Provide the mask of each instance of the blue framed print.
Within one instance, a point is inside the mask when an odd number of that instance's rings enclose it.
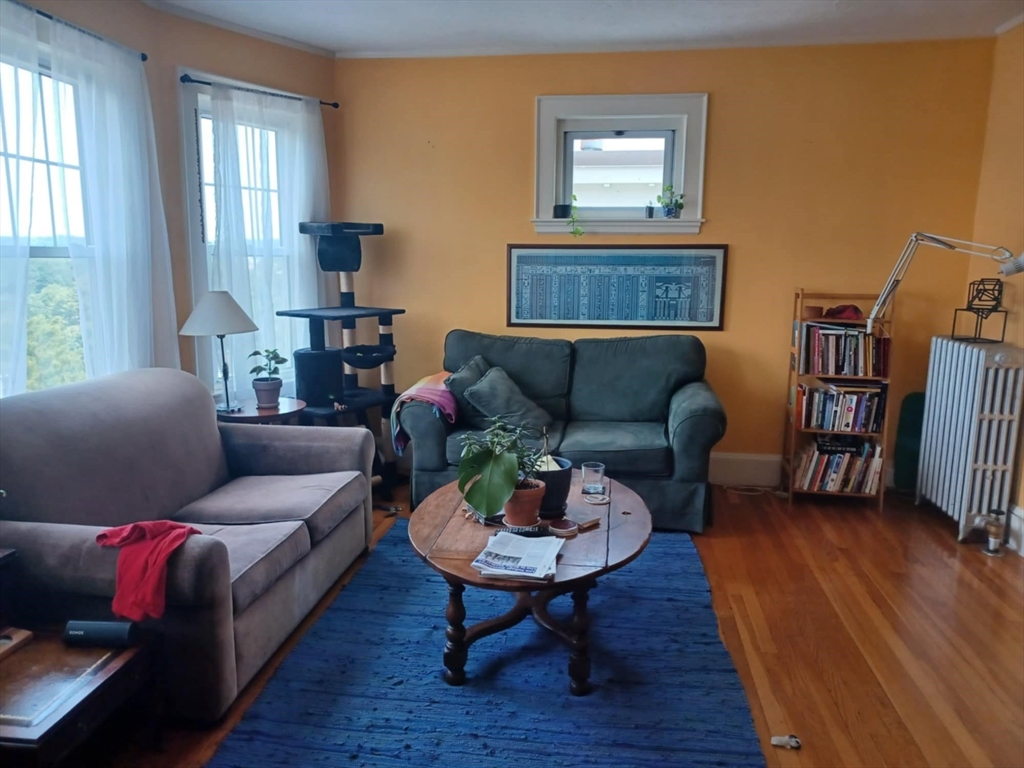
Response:
[[[508,245],[508,282],[507,325],[511,327],[564,327],[589,328],[722,330],[727,245],[523,245]]]

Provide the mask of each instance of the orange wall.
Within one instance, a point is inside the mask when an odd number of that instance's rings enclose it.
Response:
[[[724,331],[699,333],[708,349],[708,377],[725,404],[731,424],[720,451],[778,454],[781,450],[793,288],[878,292],[911,231],[936,231],[969,239],[973,231],[994,45],[989,39],[903,44],[443,59],[338,60],[335,65],[336,98],[342,103],[334,149],[343,172],[332,175],[332,196],[336,218],[385,222],[386,235],[367,242],[357,287],[359,302],[405,307],[409,313],[395,319],[398,388],[440,368],[444,333],[458,327],[496,333],[516,332],[505,328],[506,243],[571,241],[569,236],[536,235],[530,222],[533,195],[535,99],[537,95],[708,91],[710,95],[704,210],[707,221],[701,235],[664,237],[584,236],[582,243],[728,243],[729,257]],[[935,251],[915,267],[896,299],[895,399],[925,384],[929,337],[948,332],[952,308],[961,300],[967,267],[961,256]],[[569,337],[622,335],[622,331],[528,329],[522,334]]]
[[[974,230],[974,241],[1005,246],[1017,256],[1024,250],[1024,24],[1019,24],[997,38]],[[1007,340],[1024,347],[1024,273],[1004,280],[1004,307],[1009,313],[1007,321]],[[979,259],[971,259],[969,280],[998,276],[992,265]],[[1018,450],[1021,456],[1017,479],[1016,504],[1024,509],[1024,450]]]
[[[161,12],[137,0],[28,0],[31,5],[147,54],[150,58],[145,64],[152,100],[164,206],[168,225],[179,327],[187,318],[192,307],[190,271],[184,203],[183,170],[178,65],[290,92],[322,97],[329,96],[333,88],[334,60]],[[192,341],[180,336],[183,368],[194,370],[194,355]],[[335,133],[334,110],[324,109],[325,131],[329,137]],[[334,146],[329,142],[328,159],[331,166]]]

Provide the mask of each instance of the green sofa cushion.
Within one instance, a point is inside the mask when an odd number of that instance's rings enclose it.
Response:
[[[464,396],[477,410],[489,417],[500,417],[513,425],[524,425],[540,430],[548,426],[553,421],[550,414],[524,395],[520,389],[501,367],[491,367],[477,383],[465,390]]]
[[[577,468],[582,462],[593,461],[604,463],[609,476],[615,479],[618,474],[635,475],[663,476],[672,474],[672,452],[666,436],[664,423],[632,422],[574,422],[567,424],[564,436],[558,447],[558,455],[570,459]]]
[[[460,461],[462,449],[461,436],[470,432],[480,435],[483,430],[477,430],[461,428],[453,431],[448,435],[445,445],[445,457],[449,465],[457,465]],[[548,452],[560,455],[558,449],[566,427],[565,423],[560,421],[552,421],[547,428],[548,440]],[[537,448],[543,447],[543,438],[539,439],[526,441],[529,446]]]
[[[444,369],[449,372],[456,371],[477,355],[482,356],[489,365],[502,368],[517,385],[524,395],[548,412],[556,420],[567,419],[570,376],[573,349],[570,341],[562,340],[490,335],[462,330],[452,330],[445,339]]]
[[[578,340],[573,344],[575,357],[570,398],[570,417],[572,421],[666,422],[672,395],[683,385],[703,379],[706,359],[704,347],[697,337],[685,335],[662,335],[646,337]]]
[[[458,420],[472,427],[482,429],[489,425],[488,417],[478,410],[465,396],[465,391],[480,381],[491,367],[483,357],[476,355],[468,360],[457,370],[445,379],[445,385],[454,396],[459,409]]]

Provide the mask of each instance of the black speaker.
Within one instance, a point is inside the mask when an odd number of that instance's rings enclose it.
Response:
[[[69,646],[90,647],[129,647],[137,644],[139,639],[138,625],[133,622],[107,621],[68,621],[63,636],[64,643]]]

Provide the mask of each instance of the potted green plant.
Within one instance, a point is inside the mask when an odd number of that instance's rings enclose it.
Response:
[[[483,517],[490,518],[503,511],[506,526],[529,526],[538,523],[538,512],[546,485],[535,477],[542,451],[528,447],[526,440],[536,435],[529,427],[512,425],[499,418],[494,418],[491,425],[481,434],[468,433],[462,436],[463,448],[458,470],[458,487],[468,504]]]
[[[279,376],[279,366],[288,362],[276,349],[254,350],[248,357],[262,358],[263,362],[255,366],[250,370],[250,374],[256,374],[257,378],[252,381],[257,401],[257,408],[277,408],[283,382]]]
[[[678,194],[674,192],[673,185],[666,185],[663,189],[663,193],[656,197],[657,202],[661,205],[666,218],[678,218],[680,211],[684,208],[683,199],[684,195],[681,193]]]

